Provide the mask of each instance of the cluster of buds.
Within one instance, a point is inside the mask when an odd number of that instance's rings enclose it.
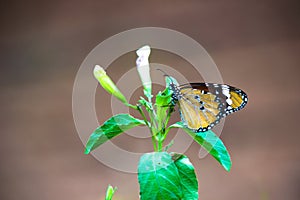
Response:
[[[148,60],[151,50],[149,46],[143,46],[143,47],[137,50],[136,52],[138,56],[137,61],[136,59],[137,69],[143,85],[144,91],[145,96],[149,99],[151,99],[152,95],[151,96],[152,84],[150,75],[149,60]],[[96,65],[94,69],[94,75],[95,77],[101,85],[106,91],[114,96],[126,105],[130,105],[127,101],[125,97],[120,91],[111,79],[106,73],[104,69],[100,66]]]

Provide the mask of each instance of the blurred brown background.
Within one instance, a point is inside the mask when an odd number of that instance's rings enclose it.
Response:
[[[149,26],[165,27],[185,33],[202,44],[217,64],[225,82],[240,87],[249,94],[249,103],[243,111],[228,117],[222,135],[223,140],[230,150],[233,162],[232,170],[228,174],[210,155],[200,161],[197,156],[199,148],[197,144],[193,144],[187,152],[195,166],[199,180],[200,199],[205,200],[223,199],[264,200],[300,199],[300,174],[299,129],[297,125],[299,118],[300,104],[299,86],[300,82],[299,73],[300,30],[299,1],[277,1],[273,0],[251,1],[242,0],[238,1],[181,1],[177,0],[167,1],[63,1],[1,1],[1,35],[0,40],[1,60],[0,129],[1,133],[0,148],[1,157],[0,174],[1,181],[0,199],[11,200],[49,200],[55,199],[90,200],[103,199],[107,183],[119,187],[116,199],[138,199],[138,185],[136,175],[123,173],[110,169],[91,157],[83,154],[84,147],[76,132],[72,116],[72,87],[77,70],[85,57],[98,43],[113,35],[125,30],[138,27]],[[129,137],[115,140],[127,144],[134,145]],[[121,74],[111,69],[110,74],[116,80]],[[99,118],[100,122],[109,117],[110,113],[102,113],[103,119]]]

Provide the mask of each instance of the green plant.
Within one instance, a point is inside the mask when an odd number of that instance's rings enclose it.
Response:
[[[117,114],[106,121],[91,134],[86,146],[85,153],[87,154],[102,144],[109,140],[134,127],[143,125],[149,128],[152,140],[154,152],[144,154],[140,159],[138,167],[138,178],[140,186],[140,199],[146,200],[151,199],[162,199],[166,200],[173,199],[179,199],[194,200],[198,199],[198,183],[193,166],[186,155],[166,151],[171,144],[164,147],[164,142],[170,130],[174,128],[181,128],[193,138],[198,143],[204,148],[223,166],[225,170],[229,171],[231,167],[231,161],[227,150],[220,138],[211,130],[204,132],[196,132],[186,127],[181,121],[171,125],[168,125],[170,117],[174,110],[175,102],[172,96],[173,92],[170,88],[170,84],[177,81],[173,78],[166,75],[166,87],[164,91],[158,93],[155,97],[155,101],[153,101],[149,64],[148,58],[150,54],[150,46],[145,46],[138,50],[137,68],[143,85],[145,98],[141,97],[136,105],[130,104],[101,67],[97,65],[94,70],[94,75],[104,89],[118,99],[127,106],[138,111],[141,116],[140,120],[128,114]],[[106,199],[111,199],[115,190],[109,185]]]

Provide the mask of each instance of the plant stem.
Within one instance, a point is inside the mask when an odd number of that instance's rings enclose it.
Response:
[[[150,118],[151,122],[150,124],[146,117],[142,109],[140,103],[138,106],[137,104],[137,109],[140,113],[143,118],[144,121],[148,127],[150,131],[153,145],[154,151],[157,151],[157,146],[156,139],[155,139],[153,127],[152,122],[153,120],[151,115]]]
[[[156,151],[161,152],[163,148],[163,141],[158,141],[158,150]]]
[[[135,106],[131,104],[127,103],[125,105],[133,109],[138,110],[138,106]]]
[[[137,105],[137,110],[139,111],[142,116],[144,121],[151,131],[151,128],[147,119],[142,109],[140,104]]]
[[[151,139],[152,138],[153,147],[155,152],[157,151],[157,146],[155,137],[152,135]]]

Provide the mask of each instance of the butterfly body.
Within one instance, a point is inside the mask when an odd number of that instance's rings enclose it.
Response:
[[[210,129],[220,122],[220,119],[243,108],[247,103],[248,99],[246,93],[239,89],[228,85],[223,84],[207,83],[193,83],[181,85],[171,82],[169,86],[173,93],[172,100],[179,105],[180,115],[183,122],[188,128],[197,132],[204,132]]]

